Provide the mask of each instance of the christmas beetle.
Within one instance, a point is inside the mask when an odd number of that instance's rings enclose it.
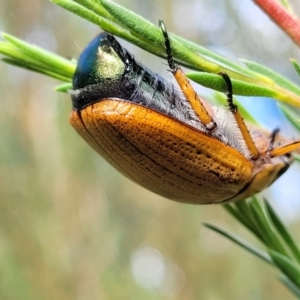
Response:
[[[230,78],[224,73],[220,74],[225,81],[228,107],[213,106],[199,97],[190,84],[184,73],[173,61],[170,42],[164,23],[160,20],[160,25],[164,38],[168,64],[180,88],[156,74],[140,63],[109,34],[104,32],[97,36],[87,47],[80,56],[73,80],[72,101],[73,107],[70,119],[70,123],[89,144],[114,167],[133,181],[158,194],[175,201],[196,204],[223,203],[245,199],[267,187],[286,171],[292,162],[291,152],[300,146],[300,142],[285,144],[278,142],[277,129],[268,136],[264,131],[257,129],[248,130],[232,98],[232,86]]]

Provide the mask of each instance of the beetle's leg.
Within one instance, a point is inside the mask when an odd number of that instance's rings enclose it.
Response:
[[[219,75],[221,75],[223,78],[227,86],[227,89],[225,93],[227,97],[227,101],[229,106],[229,108],[235,119],[243,137],[253,159],[255,160],[259,158],[259,153],[257,148],[242,117],[238,110],[238,106],[233,103],[232,88],[232,84],[230,79],[227,73],[220,72]]]
[[[218,127],[216,123],[205,107],[203,100],[201,100],[185,75],[181,69],[174,62],[172,55],[172,51],[169,37],[164,22],[161,20],[159,20],[159,25],[162,31],[165,42],[165,46],[166,50],[168,64],[173,74],[183,93],[198,117],[201,122],[206,128],[207,130],[212,131]]]
[[[270,151],[269,150],[269,155],[272,157],[280,156],[285,155],[296,150],[296,149],[300,147],[300,141],[296,141],[291,143],[290,143],[286,145],[276,148],[275,148]]]
[[[274,142],[279,132],[279,131],[278,127],[277,129],[273,130],[270,137],[270,144],[267,152],[271,157],[280,156],[284,155],[293,151],[300,147],[300,141],[293,142],[286,145],[284,145],[280,147],[274,148]]]

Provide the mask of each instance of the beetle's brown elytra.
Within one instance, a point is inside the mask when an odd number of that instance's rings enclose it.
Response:
[[[128,177],[137,182],[143,181],[148,182],[148,188],[161,195],[183,202],[184,197],[188,193],[190,202],[198,204],[199,192],[206,198],[216,198],[220,192],[228,197],[235,192],[237,185],[241,188],[247,183],[247,177],[252,175],[252,166],[241,154],[234,149],[217,141],[212,144],[209,136],[195,134],[196,130],[189,126],[178,126],[177,122],[171,118],[165,118],[159,113],[139,105],[120,102],[112,99],[104,99],[99,103],[89,106],[80,113],[81,119],[85,121],[84,125],[87,132],[92,132],[94,139],[95,148],[115,167]],[[205,170],[206,176],[199,176],[199,166]],[[73,112],[72,123],[79,117]],[[226,191],[222,191],[225,182],[227,182]],[[121,141],[116,145],[115,140]],[[105,147],[102,146],[105,139]]]
[[[103,33],[96,37],[81,54],[73,80],[72,102],[73,106],[70,122],[80,135],[102,156],[113,166],[130,179],[150,190],[167,198],[180,202],[197,204],[220,203],[242,200],[266,188],[287,170],[292,161],[290,153],[300,146],[300,141],[284,145],[278,140],[276,131],[270,136],[258,128],[249,131],[233,101],[231,81],[227,74],[219,74],[224,78],[229,109],[212,105],[199,97],[180,68],[173,62],[170,40],[164,24],[160,20],[160,25],[165,42],[167,58],[170,68],[182,91],[178,91],[172,84],[136,61],[130,53],[120,45],[112,35]]]

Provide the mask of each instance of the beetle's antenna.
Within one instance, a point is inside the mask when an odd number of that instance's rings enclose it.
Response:
[[[276,138],[280,131],[280,130],[281,129],[278,128],[274,129],[271,133],[270,137],[270,141],[268,149],[268,152],[272,151],[274,148],[274,143]]]
[[[253,159],[255,160],[259,158],[259,153],[257,148],[242,117],[238,110],[238,106],[233,103],[233,99],[232,84],[231,80],[227,73],[223,72],[220,72],[219,75],[221,75],[224,80],[226,84],[226,89],[225,93],[227,97],[227,100],[229,108],[232,114],[233,114],[239,128]]]
[[[171,42],[165,25],[163,21],[159,19],[159,26],[161,29],[164,39],[165,47],[167,58],[168,64],[171,70],[171,71],[180,87],[187,100],[196,114],[200,122],[204,125],[206,129],[210,132],[214,131],[217,127],[216,123],[206,108],[210,104],[208,104],[198,96],[196,92],[183,72],[178,65],[176,65],[173,58],[172,51]]]
[[[280,147],[274,148],[274,143],[276,138],[280,131],[280,130],[278,127],[271,132],[270,139],[270,143],[268,148],[267,153],[270,157],[273,157],[287,155],[291,152],[296,150],[296,149],[300,147],[300,141],[296,141],[282,146]]]
[[[282,146],[280,147],[274,148],[274,142],[280,130],[281,129],[277,128],[273,130],[270,137],[270,142],[269,147],[267,151],[268,155],[271,157],[287,155],[289,153],[296,150],[296,149],[300,147],[300,141],[296,141]]]

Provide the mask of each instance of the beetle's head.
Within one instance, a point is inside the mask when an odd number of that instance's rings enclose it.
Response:
[[[281,176],[289,167],[293,161],[293,157],[291,152],[295,150],[299,147],[300,143],[298,142],[291,142],[286,139],[281,135],[279,133],[279,129],[275,129],[271,134],[261,129],[253,128],[251,128],[251,135],[260,154],[258,159],[255,161],[253,161],[254,169],[254,174],[267,170],[266,175],[269,179],[268,185],[272,184],[275,180]]]

